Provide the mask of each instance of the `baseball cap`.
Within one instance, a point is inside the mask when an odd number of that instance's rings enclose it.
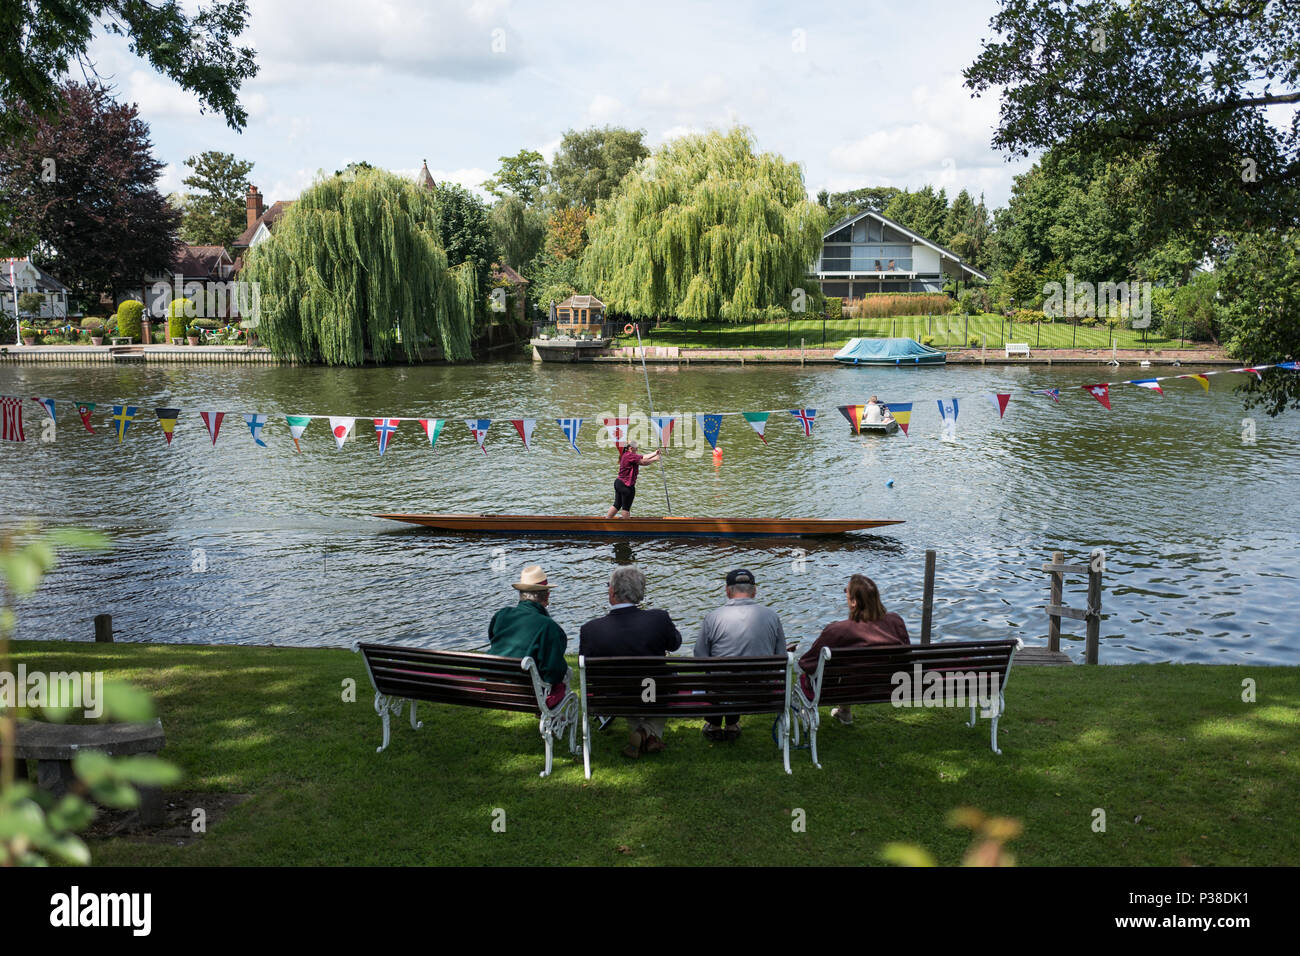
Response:
[[[726,584],[729,586],[740,584],[745,585],[755,585],[755,580],[753,575],[749,570],[743,569],[737,569],[729,572],[726,577]]]

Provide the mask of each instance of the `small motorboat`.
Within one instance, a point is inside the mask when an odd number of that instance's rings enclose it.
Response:
[[[863,338],[853,338],[840,350],[833,357],[836,362],[849,365],[878,367],[883,366],[905,367],[942,365],[946,363],[946,353],[908,338],[871,339]]]
[[[887,435],[898,431],[899,426],[895,420],[892,418],[887,418],[880,422],[861,422],[858,427],[857,433],[866,433]]]

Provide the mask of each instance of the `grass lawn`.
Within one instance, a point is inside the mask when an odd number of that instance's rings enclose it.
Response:
[[[812,767],[806,750],[792,753],[794,775],[784,775],[764,717],[742,718],[745,732],[738,744],[709,744],[694,721],[669,724],[666,753],[632,762],[619,756],[623,732],[599,735],[593,751],[593,780],[584,781],[581,761],[560,755],[553,777],[541,779],[542,749],[534,719],[497,712],[421,705],[422,731],[395,719],[390,750],[376,755],[381,731],[361,657],[345,650],[18,642],[14,662],[51,671],[104,670],[106,679],[125,679],[153,693],[168,738],[164,754],[184,770],[180,790],[252,794],[197,842],[185,847],[107,840],[91,845],[96,863],[157,865],[412,864],[872,864],[891,841],[919,843],[945,863],[958,862],[971,837],[944,824],[947,812],[962,805],[1022,820],[1025,832],[1009,846],[1021,865],[1300,864],[1300,829],[1293,823],[1300,777],[1300,668],[1167,665],[1012,669],[1000,735],[1001,757],[989,751],[987,720],[968,730],[959,711],[858,707],[854,727],[839,727],[824,712],[820,772]],[[1258,703],[1242,703],[1242,680],[1257,680]],[[348,677],[357,681],[356,703],[343,703],[341,690]],[[806,812],[806,833],[792,832],[792,810]],[[1093,832],[1094,808],[1106,810],[1107,832]],[[493,809],[505,810],[506,832],[492,832]]]
[[[806,348],[823,348],[823,323],[825,348],[840,348],[852,337],[895,337],[921,339],[933,334],[936,348],[966,348],[969,336],[984,336],[989,348],[1002,348],[1006,341],[1030,343],[1031,348],[1110,348],[1113,336],[1121,349],[1143,348],[1158,349],[1178,347],[1180,340],[1148,334],[1144,342],[1141,330],[1092,328],[1061,323],[1034,325],[1009,325],[1000,315],[986,314],[978,316],[909,316],[869,319],[845,319],[824,322],[817,317],[778,323],[706,323],[670,321],[655,329],[652,323],[644,323],[643,332],[647,344],[693,348],[799,348],[802,337]],[[635,335],[618,337],[618,345],[636,344]]]

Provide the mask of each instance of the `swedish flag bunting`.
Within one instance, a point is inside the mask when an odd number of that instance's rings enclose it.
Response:
[[[117,436],[120,444],[122,442],[129,425],[134,419],[138,411],[137,407],[131,406],[122,406],[114,405],[112,419],[116,424]]]

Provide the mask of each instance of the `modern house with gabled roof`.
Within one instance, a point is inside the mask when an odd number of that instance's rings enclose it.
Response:
[[[854,300],[870,293],[907,292],[942,292],[946,279],[988,281],[988,276],[964,261],[958,255],[876,212],[864,211],[830,226],[824,235],[822,252],[810,271],[820,284],[824,295]]]

